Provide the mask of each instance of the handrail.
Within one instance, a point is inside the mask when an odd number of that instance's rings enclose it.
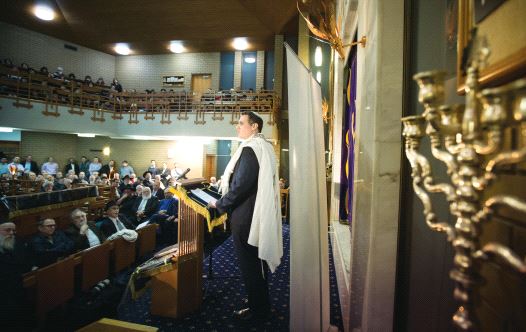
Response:
[[[195,114],[195,124],[203,124],[204,113],[213,113],[212,120],[223,120],[223,114],[238,114],[244,111],[252,111],[272,115],[269,124],[274,124],[280,105],[280,99],[274,91],[262,90],[258,92],[242,91],[226,91],[201,93],[189,92],[164,92],[154,93],[118,92],[106,86],[89,86],[80,81],[57,80],[43,75],[11,70],[4,66],[0,66],[0,96],[15,99],[14,106],[32,108],[32,102],[40,102],[45,104],[45,110],[43,114],[47,116],[60,116],[58,105],[69,107],[69,113],[83,115],[85,110],[93,111],[92,121],[105,121],[105,114],[109,113],[113,119],[124,119],[124,115],[128,115],[128,123],[138,123],[137,115],[144,114],[144,120],[153,120],[159,118],[162,124],[171,123],[170,115],[177,115],[177,119],[187,120],[190,114]],[[157,113],[162,116],[156,118]]]

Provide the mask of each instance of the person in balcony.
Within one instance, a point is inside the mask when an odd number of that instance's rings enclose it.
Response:
[[[13,159],[12,163],[9,164],[9,170],[12,175],[21,176],[24,172],[25,168],[24,167],[21,163],[20,161],[20,157],[16,156]]]
[[[99,77],[95,84],[98,86],[102,86],[102,87],[106,86],[103,78],[101,77]]]
[[[111,88],[119,93],[123,92],[123,90],[122,86],[116,78],[114,78],[110,86],[110,88]]]
[[[56,71],[52,74],[51,75],[52,78],[58,80],[64,80],[65,76],[64,77],[64,72],[63,68],[59,66]]]

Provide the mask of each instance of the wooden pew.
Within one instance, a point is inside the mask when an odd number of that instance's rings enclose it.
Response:
[[[74,260],[72,256],[65,259],[46,267],[40,269],[35,272],[36,292],[36,314],[39,321],[43,321],[45,318],[48,312],[64,304],[74,296]]]
[[[112,244],[109,240],[102,244],[82,251],[78,255],[81,262],[81,290],[85,292],[89,290],[99,282],[109,277],[110,253],[112,248]]]
[[[113,253],[112,257],[113,265],[112,273],[116,274],[121,271],[130,266],[135,262],[136,254],[136,242],[129,242],[121,238],[113,240]]]
[[[150,224],[138,230],[137,249],[137,254],[138,258],[143,257],[147,254],[151,252],[155,249],[156,241],[156,236],[157,224]]]

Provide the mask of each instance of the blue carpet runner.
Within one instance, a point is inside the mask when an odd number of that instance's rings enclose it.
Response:
[[[205,298],[200,311],[180,319],[164,318],[150,315],[149,310],[151,297],[148,292],[136,301],[126,301],[119,309],[118,318],[125,321],[158,327],[160,331],[289,331],[289,225],[283,225],[283,233],[284,255],[282,262],[274,274],[270,274],[269,283],[269,289],[272,308],[270,317],[266,321],[256,324],[235,321],[232,317],[232,311],[244,307],[242,300],[246,297],[244,290],[244,284],[241,279],[234,251],[232,237],[230,237],[213,252],[213,278],[209,280],[203,280],[204,287],[208,287]],[[336,326],[343,332],[340,304],[332,254],[330,250],[330,302],[331,324]],[[208,259],[204,259],[203,273],[208,272]]]

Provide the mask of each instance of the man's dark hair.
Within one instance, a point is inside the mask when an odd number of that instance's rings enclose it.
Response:
[[[242,115],[247,115],[249,120],[249,122],[251,125],[255,123],[258,125],[258,129],[259,133],[261,133],[263,128],[263,119],[253,112],[251,111],[245,111],[240,114]]]

